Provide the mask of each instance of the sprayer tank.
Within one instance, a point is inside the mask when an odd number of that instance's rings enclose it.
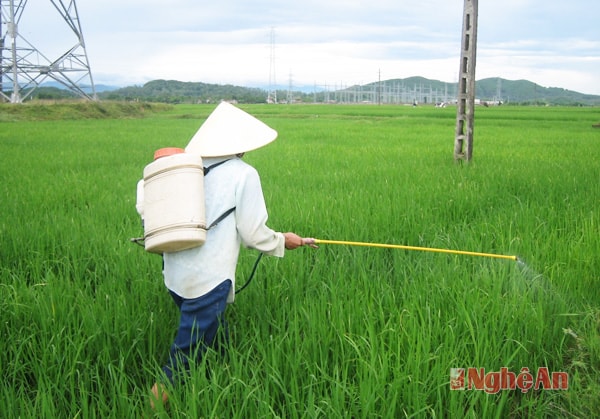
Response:
[[[201,156],[182,152],[157,158],[143,169],[143,206],[142,211],[144,222],[144,233],[145,249],[150,252],[159,253],[179,251],[202,245],[206,239],[206,230],[203,169]]]

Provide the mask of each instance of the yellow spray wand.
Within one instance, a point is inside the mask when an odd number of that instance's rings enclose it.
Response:
[[[519,261],[517,256],[494,254],[467,251],[433,248],[399,245],[375,243],[344,241],[331,240],[313,239],[315,244],[328,244],[347,245],[356,246],[373,247],[399,249],[423,251],[443,253],[476,256],[513,260],[514,261]]]

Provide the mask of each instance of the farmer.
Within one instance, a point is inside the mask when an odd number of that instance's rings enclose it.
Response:
[[[164,282],[180,312],[179,328],[170,350],[169,362],[162,368],[166,376],[174,385],[189,368],[189,359],[199,360],[207,348],[219,349],[221,338],[227,339],[227,325],[224,318],[225,304],[234,302],[235,278],[236,267],[241,244],[268,255],[283,257],[285,249],[292,250],[305,245],[316,247],[314,239],[301,237],[291,232],[283,233],[273,231],[266,224],[268,216],[258,172],[241,159],[244,153],[261,147],[275,140],[277,132],[249,114],[223,101],[210,115],[190,141],[185,152],[202,155],[204,167],[210,168],[204,179],[206,218],[208,222],[222,218],[216,226],[208,231],[206,241],[202,246],[177,252],[164,254]],[[152,408],[157,400],[167,403],[168,397],[162,384],[156,382],[152,388]]]

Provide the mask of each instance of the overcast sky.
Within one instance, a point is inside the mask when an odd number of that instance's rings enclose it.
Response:
[[[418,76],[456,83],[458,76],[463,8],[463,0],[171,0],[76,0],[94,83],[127,86],[159,79],[265,87],[272,76],[280,88],[303,85],[336,88],[382,80]],[[526,79],[547,87],[560,87],[590,94],[600,94],[600,3],[596,0],[481,0],[479,4],[479,22],[476,78],[500,77],[511,80]],[[68,50],[75,43],[65,24],[49,2],[27,2],[19,27],[20,35],[48,56]],[[272,56],[275,67],[271,71]]]

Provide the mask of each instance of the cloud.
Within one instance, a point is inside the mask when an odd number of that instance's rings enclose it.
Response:
[[[295,84],[352,84],[374,82],[381,75],[382,79],[400,78],[416,75],[452,82],[457,79],[462,20],[462,1],[424,0],[417,2],[382,0],[366,3],[361,0],[310,0],[286,2],[271,0],[223,0],[208,3],[189,0],[129,0],[125,2],[113,0],[78,0],[77,5],[95,82],[137,84],[159,78],[226,84],[264,85],[269,81],[271,57],[270,36],[273,29],[275,37],[274,55],[277,84],[287,85],[291,78]],[[504,0],[500,2],[479,2],[479,19],[477,77],[526,78],[543,85],[559,86],[588,93],[600,94],[600,65],[596,57],[600,49],[595,12],[597,0],[580,0],[567,4],[558,0]],[[60,22],[52,24],[49,16],[56,12],[44,2],[29,2],[20,27],[45,50],[57,51],[69,35]]]

